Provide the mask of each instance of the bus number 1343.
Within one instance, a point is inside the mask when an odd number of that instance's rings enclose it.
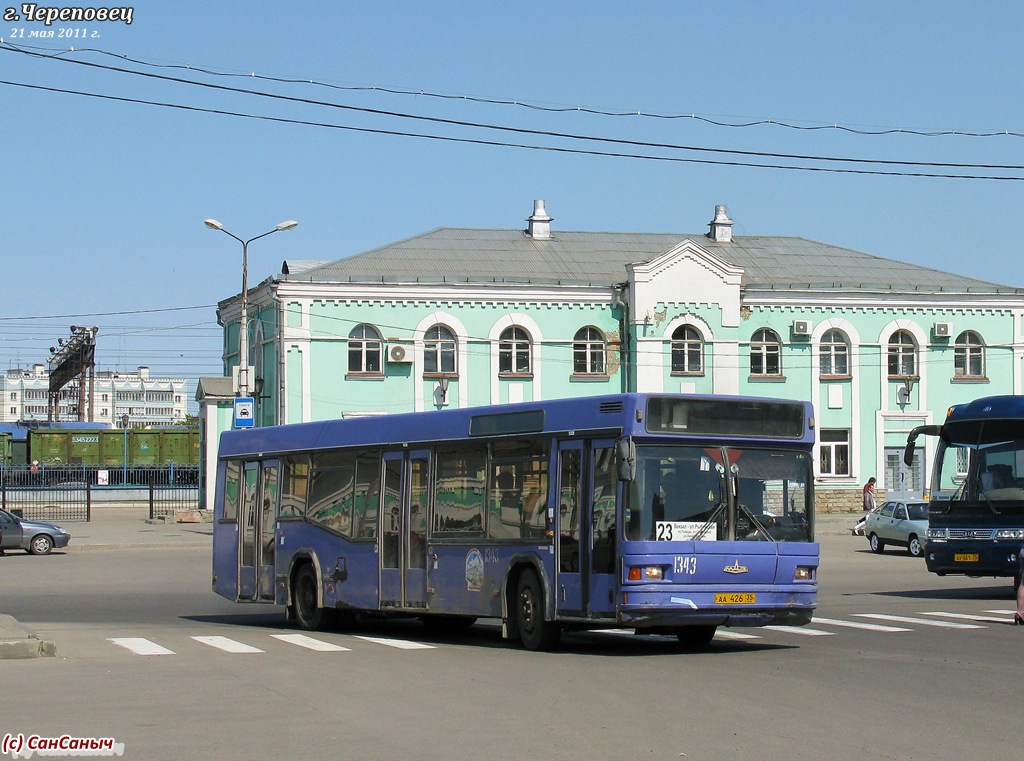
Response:
[[[696,573],[696,568],[697,560],[696,556],[675,556],[674,561],[674,574],[692,575]]]

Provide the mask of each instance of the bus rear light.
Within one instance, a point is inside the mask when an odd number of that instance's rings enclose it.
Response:
[[[798,566],[795,571],[794,578],[795,581],[809,581],[814,579],[814,568],[806,566]]]

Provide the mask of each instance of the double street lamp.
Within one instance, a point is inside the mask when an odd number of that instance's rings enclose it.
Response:
[[[208,228],[220,231],[238,241],[242,244],[242,280],[238,370],[239,376],[237,396],[242,397],[249,397],[248,368],[248,338],[247,334],[248,326],[248,299],[247,248],[249,243],[277,232],[294,229],[298,225],[297,221],[291,220],[280,223],[273,229],[251,238],[244,240],[225,229],[219,221],[212,219],[206,219],[204,223]]]

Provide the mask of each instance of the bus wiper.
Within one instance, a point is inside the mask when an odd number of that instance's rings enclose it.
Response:
[[[713,510],[707,520],[694,535],[694,540],[698,540],[702,539],[709,528],[716,524],[718,518],[724,511],[726,507],[726,503],[723,501],[718,504]]]
[[[997,515],[1001,514],[994,504],[994,502],[988,497],[987,492],[984,488],[979,477],[977,480],[978,493],[980,497],[984,499],[992,513]]]
[[[767,529],[751,512],[746,506],[741,503],[737,503],[737,507],[748,517],[754,527],[761,532],[767,541],[774,541],[774,539]]]

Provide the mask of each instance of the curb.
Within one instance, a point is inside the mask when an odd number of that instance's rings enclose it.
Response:
[[[0,614],[0,660],[7,659],[23,659],[56,656],[56,644],[51,641],[42,639],[11,616]]]

